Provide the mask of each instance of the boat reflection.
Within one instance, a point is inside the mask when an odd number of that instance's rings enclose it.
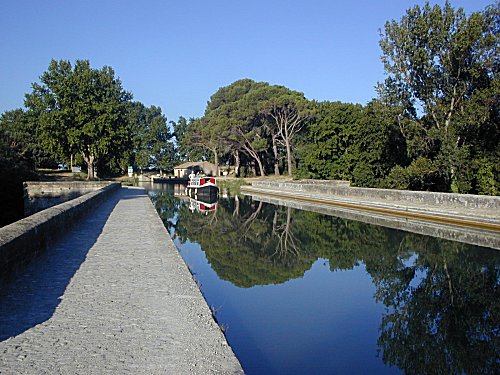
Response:
[[[195,198],[188,197],[189,201],[189,210],[194,213],[195,212],[200,212],[206,215],[210,212],[216,211],[217,207],[217,197],[208,195],[204,196]]]

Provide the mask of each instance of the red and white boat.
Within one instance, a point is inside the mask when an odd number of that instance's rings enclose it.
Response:
[[[218,190],[216,179],[213,177],[208,177],[196,176],[190,178],[187,185],[187,191],[188,195],[218,195]]]

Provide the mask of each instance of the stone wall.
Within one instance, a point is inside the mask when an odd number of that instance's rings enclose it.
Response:
[[[498,210],[500,213],[500,197],[485,196],[479,195],[460,194],[429,192],[399,190],[351,187],[345,186],[331,186],[327,184],[313,183],[307,181],[289,181],[285,182],[273,181],[253,181],[251,186],[255,188],[271,190],[277,192],[288,192],[312,194],[321,194],[341,198],[354,198],[358,199],[382,201],[402,205],[406,204],[410,205],[412,204],[464,209],[481,209]]]
[[[24,182],[24,216],[26,217],[40,211],[78,197],[88,193],[102,188],[108,185],[108,182],[85,182],[81,181],[69,182],[30,182]]]
[[[410,217],[405,217],[389,216],[368,211],[357,211],[340,207],[330,206],[326,205],[283,198],[279,198],[262,195],[251,195],[253,200],[261,201],[277,205],[303,210],[311,211],[323,214],[385,227],[430,236],[441,238],[448,240],[457,241],[479,246],[487,247],[500,250],[500,237],[496,232],[479,230],[474,228],[469,228],[466,230],[462,227],[427,221],[413,219]]]
[[[61,236],[84,215],[88,213],[95,207],[107,198],[121,186],[119,183],[101,183],[101,188],[83,195],[79,197],[44,210],[4,227],[0,228],[0,281],[8,277],[20,265],[27,262],[37,254],[45,249],[52,241]]]

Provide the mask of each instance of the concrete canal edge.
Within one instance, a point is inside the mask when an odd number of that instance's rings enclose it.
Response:
[[[171,286],[174,297],[172,308],[183,314],[187,321],[181,320],[174,322],[183,333],[184,339],[177,337],[178,341],[188,341],[187,347],[181,351],[190,353],[190,358],[182,366],[176,365],[175,373],[182,374],[186,373],[193,374],[201,374],[216,373],[237,375],[244,374],[242,366],[228,342],[222,329],[217,321],[202,292],[200,287],[180,253],[152,202],[148,196],[148,210],[153,212],[154,221],[150,223],[151,230],[155,232],[157,237],[166,239],[162,246],[166,252],[164,266],[167,268],[168,280],[164,280]],[[186,312],[184,299],[190,301]],[[189,361],[191,369],[186,368]],[[177,358],[183,355],[176,354]],[[198,343],[201,339],[203,344]]]
[[[347,186],[343,181],[332,181],[329,185],[325,182],[314,182],[311,180],[283,181],[252,181],[252,186],[253,190],[271,191],[278,192],[314,194],[320,196],[329,196],[333,198],[339,199],[343,198],[382,202],[406,206],[420,206],[427,205],[439,209],[467,209],[472,216],[475,211],[483,210],[488,210],[497,215],[500,209],[500,197],[480,195],[447,193],[420,191],[413,191],[389,189],[365,188]],[[244,190],[248,186],[241,186]]]
[[[444,193],[349,187],[344,184],[311,183],[310,181],[265,181],[252,181],[252,186],[242,186],[241,190],[244,194],[261,196],[280,201],[284,204],[294,206],[293,202],[287,204],[284,200],[300,202],[311,207],[315,207],[346,212],[350,211],[363,217],[363,221],[370,221],[374,218],[384,226],[394,227],[391,221],[403,223],[406,229],[401,229],[423,233],[433,226],[433,232],[439,233],[438,237],[456,240],[466,238],[468,243],[495,248],[499,248],[500,240],[500,197]],[[463,232],[467,232],[473,236],[464,236]],[[418,223],[429,223],[422,226]]]
[[[94,191],[107,187],[111,183],[106,181],[28,181],[23,183],[24,195],[24,216],[27,217],[35,213],[48,208],[73,199]]]
[[[84,215],[88,213],[117,190],[122,184],[114,182],[108,182],[93,186],[87,190],[89,192],[76,198],[41,211],[4,227],[0,228],[0,282],[11,275],[18,267],[27,262],[47,247],[50,242],[62,236]]]

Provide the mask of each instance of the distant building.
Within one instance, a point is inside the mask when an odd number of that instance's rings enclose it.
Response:
[[[201,162],[186,162],[174,167],[174,177],[181,178],[187,178],[191,171],[195,173],[203,173],[210,176],[217,176],[217,170],[216,165],[207,161],[203,161]]]

